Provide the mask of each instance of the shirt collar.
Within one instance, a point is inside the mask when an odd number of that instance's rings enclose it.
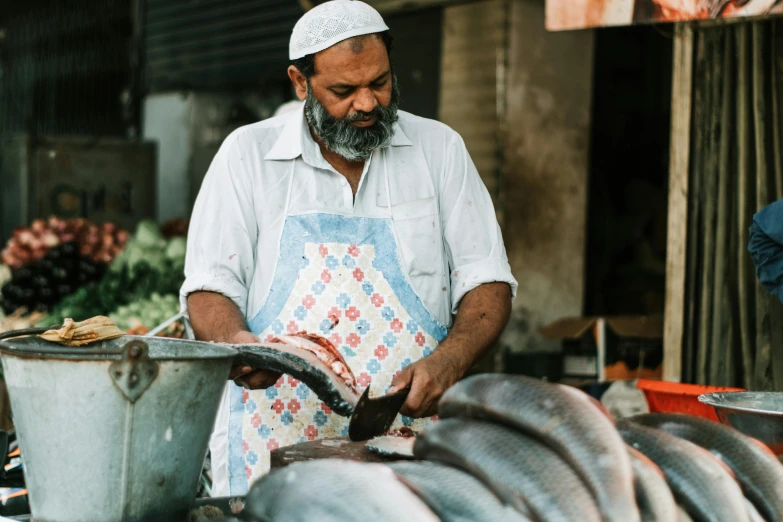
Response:
[[[307,126],[304,114],[304,102],[299,109],[291,112],[289,117],[273,146],[264,157],[265,160],[292,160],[303,154],[303,142],[307,139],[314,143]],[[394,123],[394,132],[391,143],[392,147],[403,146],[410,146],[414,145],[403,131],[398,122]]]

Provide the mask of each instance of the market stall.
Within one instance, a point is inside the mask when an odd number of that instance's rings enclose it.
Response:
[[[399,520],[480,522],[485,520],[586,522],[681,521],[751,522],[783,520],[783,467],[775,453],[781,451],[779,395],[689,389],[643,387],[652,413],[616,418],[589,395],[573,387],[516,375],[484,374],[466,378],[448,390],[438,403],[439,421],[422,430],[388,430],[388,419],[397,416],[401,403],[389,405],[388,397],[360,392],[350,371],[346,373],[328,340],[312,334],[286,336],[250,345],[234,345],[122,334],[117,328],[94,341],[74,343],[67,330],[106,325],[102,318],[53,330],[37,329],[0,335],[0,352],[18,422],[18,446],[0,431],[0,454],[8,453],[2,481],[18,479],[19,447],[24,448],[26,487],[30,489],[33,516],[63,522],[232,520],[233,514],[249,521],[395,521]],[[243,495],[231,498],[194,500],[200,467],[228,368],[239,360],[299,378],[331,409],[350,419],[349,437],[306,442],[273,451],[273,469]],[[75,471],[92,489],[68,479]],[[693,408],[698,398],[706,407]],[[32,520],[26,514],[13,520]],[[351,429],[361,423],[365,431]]]
[[[179,311],[178,292],[184,279],[187,221],[170,222],[160,227],[151,220],[140,221],[133,235],[111,223],[97,224],[84,219],[63,220],[53,217],[48,220],[36,220],[27,228],[17,229],[2,251],[0,270],[0,303],[4,317],[0,316],[0,332],[35,326],[48,326],[61,323],[64,318],[79,320],[101,315],[110,316],[120,329],[129,333],[144,334]],[[181,323],[173,323],[159,335],[182,337],[184,328]]]

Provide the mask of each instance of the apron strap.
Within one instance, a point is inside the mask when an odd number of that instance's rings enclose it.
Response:
[[[387,148],[381,149],[381,150],[387,196],[387,209],[388,209],[390,225],[395,242],[397,246],[397,250],[399,255],[402,268],[405,272],[407,269],[407,263],[405,262],[404,255],[396,229],[395,221],[393,215],[393,211],[391,203],[391,195],[388,168]]]

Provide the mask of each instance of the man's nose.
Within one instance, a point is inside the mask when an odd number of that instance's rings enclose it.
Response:
[[[353,102],[353,108],[356,112],[361,111],[367,113],[372,111],[378,104],[377,100],[374,95],[371,89],[367,88],[359,90]]]

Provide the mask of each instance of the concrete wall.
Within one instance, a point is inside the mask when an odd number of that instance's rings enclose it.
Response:
[[[544,324],[563,316],[582,314],[587,188],[593,53],[593,31],[550,33],[544,29],[544,2],[540,0],[510,0],[509,40],[507,64],[505,164],[500,204],[504,214],[503,225],[505,241],[512,269],[520,284],[512,321],[501,342],[513,350],[526,350],[547,347],[537,334],[537,329]]]
[[[187,176],[188,163],[191,151],[190,142],[190,117],[193,101],[192,95],[183,95],[179,93],[152,94],[145,98],[142,136],[145,139],[157,141],[158,145],[157,166],[157,218],[160,222],[189,216],[189,182]]]
[[[493,199],[497,203],[499,186],[498,182],[502,165],[498,97],[502,90],[502,67],[506,48],[507,0],[485,0],[462,5],[450,6],[444,9],[443,22],[443,39],[440,76],[441,80],[438,119],[450,126],[461,135],[479,172]]]
[[[284,101],[280,89],[246,91],[186,92],[156,93],[145,97],[144,104],[143,138],[158,142],[157,174],[157,218],[161,223],[171,219],[188,218],[205,174],[214,156],[224,139],[237,127],[270,117],[278,106]]]

